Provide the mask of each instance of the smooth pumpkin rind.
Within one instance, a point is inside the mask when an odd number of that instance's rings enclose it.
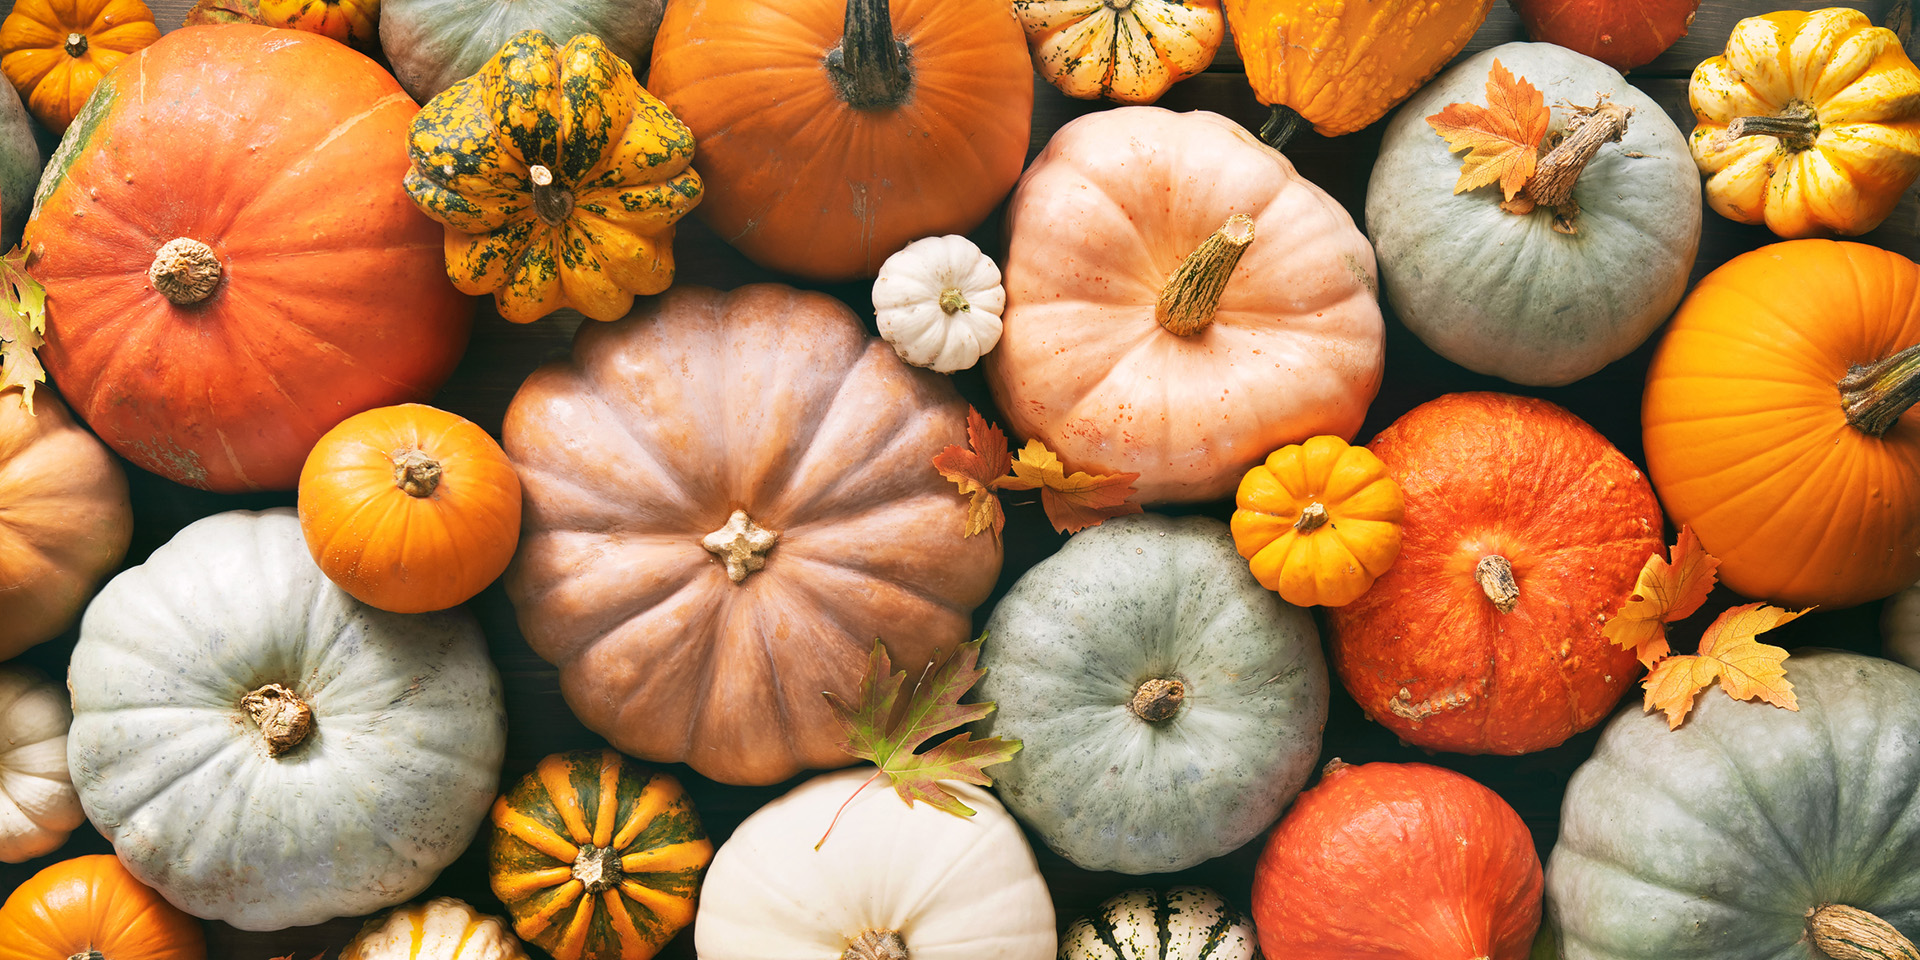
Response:
[[[139,0],[19,0],[0,24],[0,71],[25,99],[31,112],[57,134],[64,131],[95,89],[100,80],[130,54],[155,42],[161,35],[150,10]],[[67,48],[67,41],[75,35],[85,38],[85,50],[76,57]]]
[[[1558,44],[1601,61],[1623,72],[1649,63],[1688,34],[1700,0],[1520,0],[1514,4],[1531,40]]]
[[[582,33],[598,36],[610,51],[639,72],[644,71],[665,0],[383,0],[379,20],[379,37],[399,83],[422,104],[481,68],[508,39],[527,30],[538,30],[560,42]]]
[[[83,955],[95,949],[113,960],[205,960],[207,952],[200,923],[136,880],[112,854],[75,857],[44,868],[15,889],[0,908],[0,960],[45,960]]]

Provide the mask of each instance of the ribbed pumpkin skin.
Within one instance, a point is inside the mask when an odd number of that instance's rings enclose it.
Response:
[[[697,212],[716,232],[757,264],[819,281],[872,277],[887,257],[919,237],[967,233],[980,224],[1019,178],[1028,145],[1034,79],[1023,29],[1007,0],[891,0],[892,28],[910,50],[912,90],[900,107],[857,110],[841,99],[823,61],[842,40],[847,0],[706,0],[670,3],[655,41],[648,85],[694,132],[709,196]]]
[[[155,42],[161,35],[150,10],[139,0],[20,0],[0,25],[0,70],[25,99],[32,113],[57,134],[65,131],[104,75],[119,65],[129,54]],[[76,56],[66,44],[74,34],[84,38],[84,45]]]
[[[518,935],[561,960],[647,960],[693,919],[700,878],[715,851],[681,785],[673,777],[641,767],[611,749],[577,751],[549,756],[493,805],[489,844],[489,878],[493,891],[506,905]],[[622,881],[585,897],[581,864],[608,848],[618,854]]]
[[[1027,32],[1036,71],[1064,94],[1083,99],[1103,98],[1122,103],[1151,104],[1177,82],[1205,70],[1213,60],[1224,36],[1225,22],[1218,0],[1130,0],[1126,3],[1090,2],[1083,0],[1014,0],[1013,6]]]
[[[1836,385],[1852,365],[1874,362],[1920,342],[1920,266],[1895,253],[1850,241],[1800,240],[1776,244],[1739,256],[1701,280],[1672,319],[1649,370],[1642,415],[1648,470],[1674,523],[1691,525],[1706,549],[1721,560],[1720,581],[1744,596],[1792,606],[1845,607],[1890,594],[1920,575],[1920,411],[1911,410],[1877,439],[1847,424]]]
[[[14,890],[0,909],[0,960],[58,960],[97,951],[109,960],[204,960],[207,954],[200,922],[164,901],[158,893],[136,881],[114,855],[90,855],[59,862],[40,871]]]
[[[500,918],[481,914],[461,900],[442,896],[426,902],[405,905],[372,920],[339,952],[339,960],[528,960],[525,950]]]
[[[368,47],[377,41],[380,0],[260,0],[260,15],[266,24],[311,32],[345,43]]]
[[[0,863],[18,863],[56,851],[86,819],[71,781],[66,760],[66,737],[72,718],[65,689],[25,664],[0,664],[0,775],[0,836]]]
[[[1515,0],[1514,4],[1532,40],[1557,44],[1598,60],[1623,72],[1650,62],[1688,33],[1700,0]]]
[[[1370,451],[1330,436],[1319,436],[1274,452],[1261,464],[1249,470],[1239,485],[1231,525],[1236,547],[1259,582],[1292,604],[1339,606],[1356,600],[1396,560],[1402,545],[1400,526],[1405,511],[1403,495],[1382,462]],[[1318,515],[1320,526],[1310,526]]]
[[[1330,650],[1339,677],[1367,715],[1418,747],[1467,753],[1520,754],[1551,747],[1603,720],[1640,671],[1634,654],[1603,637],[1602,622],[1620,606],[1649,555],[1662,548],[1663,522],[1659,506],[1640,471],[1592,428],[1564,409],[1543,400],[1491,393],[1446,395],[1414,409],[1379,434],[1369,446],[1402,485],[1406,505],[1402,552],[1394,565],[1357,601],[1328,611],[1335,638]],[[1512,612],[1501,613],[1476,578],[1476,566],[1489,554],[1508,559],[1520,594]]]
[[[373,61],[321,36],[259,26],[231,24],[182,28],[140,52],[105,80],[47,168],[26,235],[33,273],[47,288],[47,343],[40,356],[76,411],[117,453],[168,479],[216,492],[293,488],[312,443],[344,417],[372,407],[427,398],[450,373],[465,347],[472,306],[444,277],[441,227],[416,211],[399,185],[407,165],[405,132],[416,106]],[[223,280],[204,301],[181,307],[155,291],[147,273],[161,245],[182,236],[206,243],[220,260]]]
[[[1807,912],[1829,903],[1843,904],[1878,915],[1911,939],[1920,938],[1920,809],[1913,786],[1920,777],[1920,672],[1877,658],[1832,650],[1795,650],[1785,665],[1800,707],[1795,713],[1758,702],[1739,702],[1709,688],[1680,728],[1669,731],[1665,717],[1630,703],[1606,728],[1592,757],[1573,773],[1562,805],[1559,837],[1547,867],[1548,911],[1559,928],[1563,960],[1826,960],[1806,940]]]
[[[397,80],[421,104],[477,70],[510,38],[528,29],[538,29],[560,44],[582,33],[597,36],[639,75],[646,70],[654,37],[662,14],[665,0],[384,0],[379,15],[379,35]]]
[[[1302,794],[1274,831],[1255,868],[1252,907],[1264,956],[1289,960],[1350,960],[1361,956],[1395,960],[1526,960],[1541,918],[1542,871],[1530,832],[1515,811],[1493,791],[1458,773],[1423,764],[1374,763],[1349,767],[1336,761],[1319,784]]]
[[[1192,886],[1177,886],[1166,890],[1140,889],[1123,892],[1102,903],[1094,914],[1076,920],[1063,934],[1059,960],[1254,960],[1258,960],[1259,952],[1251,920],[1213,890]]]
[[[1355,132],[1379,119],[1421,85],[1459,52],[1486,18],[1492,0],[1382,0],[1358,6],[1315,0],[1223,0],[1233,37],[1247,76],[1262,104],[1291,106],[1326,137]]]

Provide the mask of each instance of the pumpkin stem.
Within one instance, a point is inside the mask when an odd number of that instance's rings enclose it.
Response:
[[[779,540],[779,533],[756,524],[744,510],[735,509],[725,525],[702,539],[702,546],[724,561],[729,579],[736,584],[743,582],[749,574],[765,567],[765,556]]]
[[[561,226],[572,212],[574,201],[572,193],[563,187],[557,187],[551,170],[543,165],[534,164],[529,167],[529,176],[532,186],[533,209],[542,221],[550,226]]]
[[[70,956],[65,960],[106,960],[105,956],[97,950],[92,949],[88,949]]]
[[[1493,554],[1481,558],[1475,569],[1475,579],[1500,613],[1510,613],[1516,608],[1520,593],[1510,562],[1503,556]]]
[[[942,291],[938,303],[945,314],[950,315],[962,311],[970,311],[970,305],[959,288],[949,288]]]
[[[1198,334],[1211,323],[1226,284],[1246,249],[1254,241],[1254,220],[1245,214],[1235,214],[1185,258],[1164,286],[1156,308],[1156,319],[1163,328],[1174,335],[1184,337]]]
[[[1836,960],[1920,960],[1920,952],[1911,941],[1890,924],[1873,914],[1846,905],[1828,904],[1807,912],[1808,928],[1815,946],[1826,956]]]
[[[580,847],[571,867],[572,878],[584,884],[586,896],[591,897],[618,886],[624,879],[619,852],[612,847],[598,848],[589,843]]]
[[[1772,136],[1790,151],[1798,152],[1812,147],[1821,128],[1816,111],[1805,101],[1793,100],[1780,113],[1770,116],[1756,116],[1735,118],[1727,127],[1727,136],[1735,139],[1751,136]]]
[[[298,746],[311,734],[314,724],[312,709],[286,686],[276,683],[269,683],[244,696],[241,704],[261,731],[269,756],[277,758]]]
[[[424,498],[432,495],[440,482],[443,470],[442,464],[421,450],[413,448],[393,460],[395,485],[412,497]]]
[[[1308,533],[1326,524],[1329,519],[1329,514],[1323,504],[1315,501],[1302,510],[1300,517],[1293,523],[1293,529],[1300,534]]]
[[[1920,344],[1916,344],[1874,363],[1854,365],[1838,383],[1848,423],[1871,436],[1880,437],[1893,427],[1907,410],[1920,400]]]
[[[1604,144],[1619,141],[1626,131],[1632,108],[1610,102],[1603,95],[1594,106],[1577,108],[1567,132],[1556,146],[1540,159],[1534,175],[1521,195],[1533,205],[1552,208],[1555,213],[1554,230],[1564,234],[1577,234],[1578,206],[1571,195],[1579,176]],[[1519,213],[1529,212],[1530,208],[1524,204],[1512,210]]]
[[[856,109],[885,109],[898,106],[906,100],[912,84],[909,49],[893,34],[889,0],[847,0],[843,40],[826,57],[826,67],[837,87],[841,99]]]
[[[148,271],[149,279],[155,290],[177,305],[189,305],[205,299],[212,294],[222,280],[222,267],[218,257],[206,243],[190,238],[182,237],[168,241],[158,249]]]
[[[67,35],[64,45],[65,52],[71,57],[76,59],[85,55],[90,47],[87,38],[84,34],[75,32]]]
[[[1141,683],[1129,704],[1129,710],[1142,720],[1151,723],[1159,723],[1169,719],[1177,713],[1186,696],[1184,684],[1180,680],[1172,678],[1152,678]]]
[[[908,960],[909,956],[904,940],[896,930],[879,931],[868,929],[851,939],[840,960]]]
[[[1294,109],[1284,104],[1276,104],[1271,107],[1270,116],[1263,124],[1259,132],[1259,139],[1277,151],[1283,151],[1286,146],[1305,124],[1305,118]]]

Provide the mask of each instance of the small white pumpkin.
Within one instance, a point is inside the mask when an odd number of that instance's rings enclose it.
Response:
[[[339,960],[527,960],[525,949],[500,918],[482,914],[463,901],[442,896],[426,902],[404,905],[368,922],[340,953]]]
[[[1881,627],[1885,656],[1920,670],[1920,582],[1888,598],[1883,608]]]
[[[21,666],[0,666],[0,862],[17,863],[55,851],[86,818],[69,776],[66,749],[67,733],[72,719],[65,692],[37,672]]]
[[[1213,890],[1195,886],[1177,886],[1162,892],[1148,888],[1125,891],[1103,902],[1094,914],[1077,920],[1065,933],[1058,960],[1253,960],[1260,955],[1253,922]]]
[[[999,267],[965,236],[951,235],[919,239],[889,257],[882,265],[872,290],[878,332],[907,363],[945,373],[968,369],[999,342],[1005,297]]]
[[[920,802],[909,808],[894,791],[882,785],[866,785],[874,769],[864,766],[816,776],[748,817],[716,853],[703,884],[694,930],[696,951],[701,960],[770,960],[774,958],[857,958],[875,960],[1054,960],[1057,943],[1052,902],[1031,850],[1015,821],[986,790],[952,781],[943,784],[976,814],[959,818]]]

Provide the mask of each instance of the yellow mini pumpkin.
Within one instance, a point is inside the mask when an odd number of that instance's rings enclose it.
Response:
[[[1693,156],[1707,178],[1706,195],[1711,208],[1737,223],[1762,224],[1784,238],[1863,234],[1882,223],[1920,172],[1920,74],[1891,30],[1875,26],[1857,9],[1831,8],[1814,11],[1784,11],[1741,20],[1733,30],[1724,55],[1706,60],[1693,72],[1689,93],[1697,124],[1690,138]]]
[[[702,199],[702,180],[690,167],[695,145],[689,129],[637,82],[629,65],[592,34],[581,34],[560,48],[536,29],[513,36],[480,71],[432,98],[412,122],[406,190],[423,212],[445,225],[448,275],[462,292],[494,295],[501,314],[510,321],[527,323],[566,306],[604,322],[625,316],[636,294],[658,294],[673,282],[673,226]]]
[[[1225,24],[1218,0],[1014,0],[1013,5],[1024,27],[1037,71],[1044,79],[1069,96],[1084,99],[1104,98],[1123,103],[1153,103],[1174,83],[1202,72],[1211,64],[1224,36]]]
[[[1342,606],[1358,598],[1395,563],[1401,549],[1404,505],[1401,489],[1380,459],[1364,447],[1352,446],[1336,436],[1316,436],[1300,444],[1283,447],[1246,473],[1238,489],[1231,528],[1236,547],[1260,583],[1294,605]]]
[[[101,78],[129,55],[155,42],[161,36],[149,9],[139,0],[18,0],[0,26],[0,70],[25,100],[32,114],[55,133],[63,132],[89,98]]]

